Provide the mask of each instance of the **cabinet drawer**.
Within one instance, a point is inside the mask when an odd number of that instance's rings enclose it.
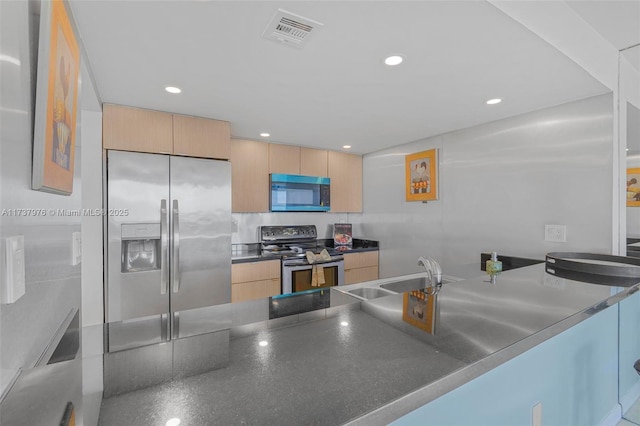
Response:
[[[265,297],[276,296],[274,295],[279,295],[282,293],[281,290],[281,280],[279,276],[276,278],[272,278],[266,282],[266,293]]]
[[[345,284],[351,284],[368,281],[377,280],[379,277],[378,270],[378,266],[370,266],[372,267],[357,268],[353,269],[345,270]]]
[[[349,269],[375,266],[378,267],[378,251],[371,251],[367,252],[346,254],[344,256],[344,266],[345,270]]]
[[[267,280],[272,278],[276,278],[280,279],[280,260],[272,260],[268,261],[262,261],[236,264],[232,264],[232,283],[241,283],[245,282]]]
[[[270,279],[238,283],[232,283],[231,298],[233,303],[257,299],[268,298],[266,297],[277,295],[281,293],[280,278],[272,278]]]

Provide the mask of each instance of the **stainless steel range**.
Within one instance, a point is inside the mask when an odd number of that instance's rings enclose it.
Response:
[[[263,226],[259,228],[262,256],[271,256],[282,258],[282,294],[318,289],[344,284],[344,257],[332,249],[318,243],[316,225],[297,225],[295,226]],[[326,249],[325,256],[321,256]]]

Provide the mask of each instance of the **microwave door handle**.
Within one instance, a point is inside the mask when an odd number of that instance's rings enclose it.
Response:
[[[164,296],[168,291],[168,225],[167,202],[166,198],[161,200],[160,211],[161,245],[161,257],[160,262],[161,266],[160,283],[160,294]]]
[[[173,266],[172,270],[173,274],[173,293],[178,293],[180,289],[180,270],[179,266],[180,243],[179,220],[179,211],[178,200],[173,200],[173,257]]]

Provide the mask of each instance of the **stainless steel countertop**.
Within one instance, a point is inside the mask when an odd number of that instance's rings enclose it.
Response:
[[[437,297],[437,306],[440,312],[433,335],[404,321],[402,315],[404,294],[398,294],[360,302],[362,310],[453,358],[462,361],[467,367],[451,372],[445,372],[440,378],[407,395],[349,423],[356,425],[385,424],[419,407],[490,370],[616,303],[638,290],[640,283],[625,289],[564,279],[545,273],[544,263],[500,273],[495,284],[491,284],[487,274],[457,282],[445,283]],[[366,284],[376,285],[390,279]]]
[[[612,287],[565,280],[546,273],[541,264],[502,273],[493,285],[487,274],[462,281],[445,283],[435,299],[439,317],[436,322],[434,335],[403,321],[403,293],[362,302],[362,310],[447,354],[468,364],[475,362],[489,355],[607,299],[611,296]]]
[[[349,296],[342,291],[423,276],[419,274],[384,279],[330,289],[332,308],[278,319],[270,325],[232,339],[229,367],[169,384],[106,399],[103,403],[101,426],[125,424],[135,426],[148,424],[148,418],[167,411],[165,402],[179,388],[186,405],[180,408],[180,417],[189,424],[278,424],[283,426],[305,424],[327,424],[383,425],[390,422],[466,383],[615,303],[637,288],[629,288],[617,293],[610,287],[567,280],[546,275],[543,264],[502,272],[493,286],[482,271],[463,268],[456,270],[472,277],[463,281],[445,283],[438,297],[440,320],[434,336],[402,321],[402,293],[365,301]],[[246,317],[250,311],[255,322],[264,317],[268,303],[263,302],[246,306],[241,317]],[[270,342],[264,348],[257,344],[262,340]],[[451,268],[444,272],[453,274],[455,268]]]
[[[241,333],[231,341],[232,354],[229,366],[212,372],[103,400],[102,425],[123,424],[144,425],[158,413],[160,403],[177,388],[183,389],[185,404],[180,406],[185,419],[192,419],[194,424],[230,424],[243,419],[249,424],[268,420],[284,425],[294,425],[322,418],[326,424],[348,424],[359,425],[386,424],[468,382],[614,304],[638,290],[640,284],[623,289],[574,281],[549,275],[544,272],[544,263],[505,272],[499,275],[496,284],[491,284],[486,274],[462,268],[466,275],[475,275],[463,281],[445,283],[438,296],[439,318],[433,335],[402,321],[403,293],[365,301],[347,295],[342,291],[423,276],[419,274],[384,279],[331,289],[332,308],[268,321],[268,303],[259,300],[242,308],[242,321],[231,326],[250,329],[260,324],[254,332]],[[264,339],[270,342],[267,347],[260,347],[257,342]],[[247,311],[252,313],[252,319],[246,318]],[[316,403],[320,394],[323,404]],[[455,273],[453,267],[444,273]],[[292,394],[297,402],[291,405]]]

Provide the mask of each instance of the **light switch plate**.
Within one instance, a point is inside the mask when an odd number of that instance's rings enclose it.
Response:
[[[81,237],[81,232],[72,232],[72,252],[71,259],[72,257],[71,263],[73,266],[77,265],[81,263],[82,256]]]
[[[544,241],[553,242],[562,242],[562,243],[566,242],[567,229],[566,225],[545,225],[545,237]]]
[[[25,294],[25,263],[24,240],[24,235],[7,237],[5,241],[5,275],[2,281],[2,288],[0,294],[2,304],[12,304]]]

